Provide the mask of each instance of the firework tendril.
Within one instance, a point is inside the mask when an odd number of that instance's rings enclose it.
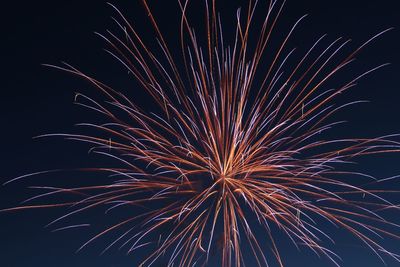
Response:
[[[381,195],[386,191],[370,188],[383,181],[366,174],[340,168],[360,156],[400,151],[400,144],[396,135],[368,138],[331,139],[324,135],[326,131],[342,123],[331,119],[339,110],[362,101],[347,102],[337,105],[338,96],[354,87],[359,79],[385,65],[377,66],[331,89],[326,89],[328,85],[340,71],[349,69],[360,50],[388,30],[381,32],[351,52],[344,52],[350,42],[341,38],[327,42],[327,36],[323,35],[298,59],[293,60],[294,50],[288,52],[287,43],[303,17],[290,29],[277,48],[272,49],[274,31],[284,5],[283,1],[271,1],[265,9],[258,9],[258,0],[249,1],[247,8],[237,10],[233,42],[225,44],[222,22],[217,10],[217,0],[205,0],[205,37],[198,38],[187,14],[190,4],[188,0],[177,0],[181,10],[180,37],[180,53],[174,53],[164,36],[146,0],[142,0],[156,37],[158,48],[148,46],[143,38],[118,9],[113,6],[118,16],[115,21],[122,34],[117,34],[110,31],[99,35],[108,45],[107,52],[123,65],[154,102],[153,108],[144,108],[132,99],[68,64],[53,67],[76,75],[90,82],[100,92],[98,100],[85,94],[77,94],[76,102],[102,115],[107,122],[80,124],[91,129],[89,134],[52,134],[43,136],[60,136],[89,143],[92,152],[106,156],[117,162],[120,167],[91,168],[83,170],[110,173],[110,183],[73,188],[40,187],[49,191],[29,199],[31,201],[55,195],[70,194],[80,200],[15,207],[7,210],[60,207],[70,207],[69,212],[50,223],[54,224],[74,215],[103,206],[107,207],[107,213],[124,209],[126,218],[100,232],[83,245],[81,249],[101,237],[123,230],[104,251],[117,247],[125,247],[129,253],[141,249],[151,251],[142,261],[141,266],[148,266],[167,256],[168,266],[206,266],[217,249],[221,266],[245,266],[247,254],[260,266],[268,266],[274,263],[284,267],[284,259],[281,255],[279,238],[284,234],[295,247],[305,247],[339,265],[339,258],[326,244],[335,240],[321,226],[332,225],[346,230],[367,246],[379,257],[388,256],[400,261],[399,255],[387,250],[379,241],[382,236],[398,238],[390,229],[399,227],[396,223],[386,220],[380,212],[399,208]],[[254,31],[255,15],[260,11],[265,12],[264,18]],[[59,228],[54,231],[89,226],[81,224]],[[136,87],[134,94],[143,94]]]

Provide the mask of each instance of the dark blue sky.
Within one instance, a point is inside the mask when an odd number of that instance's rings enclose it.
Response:
[[[89,86],[66,74],[54,71],[40,65],[44,63],[57,64],[61,61],[66,61],[107,82],[111,82],[119,87],[124,87],[127,74],[101,50],[106,45],[92,32],[103,31],[112,25],[111,15],[116,13],[103,1],[7,1],[2,3],[1,30],[1,87],[2,102],[0,106],[1,125],[0,138],[2,144],[0,182],[27,173],[49,169],[82,167],[101,164],[95,156],[87,154],[87,146],[58,139],[33,140],[32,137],[45,133],[70,132],[76,122],[96,120],[92,115],[72,103],[76,92]],[[351,136],[371,137],[386,134],[400,132],[400,90],[399,85],[400,63],[400,18],[398,14],[400,3],[394,0],[378,1],[341,0],[331,1],[309,0],[289,0],[280,21],[279,29],[285,30],[306,12],[310,15],[299,28],[288,47],[298,46],[306,49],[320,34],[327,33],[332,39],[341,36],[354,39],[354,45],[359,44],[381,30],[391,27],[398,28],[375,41],[361,53],[357,60],[356,73],[363,71],[366,67],[388,62],[392,64],[361,81],[349,97],[353,99],[364,99],[372,101],[341,114],[349,121],[343,132]],[[94,228],[53,233],[43,227],[63,211],[36,210],[23,212],[0,214],[0,267],[85,267],[89,266],[104,267],[117,267],[134,266],[139,254],[126,256],[124,251],[112,250],[104,256],[98,256],[107,243],[98,242],[76,255],[75,250],[96,232],[96,228],[111,223],[100,212],[86,214],[80,221],[94,223]],[[5,186],[0,188],[0,209],[14,206],[32,194],[32,190],[26,189],[29,185],[64,184],[73,184],[81,178],[82,174],[72,173],[39,176],[29,180]],[[348,267],[356,266],[373,267],[381,266],[379,259],[358,243],[338,230],[338,243],[335,249],[343,258],[343,266]],[[169,42],[173,42],[179,20],[177,6],[166,4],[175,0],[161,1],[152,0],[151,4],[157,17],[161,20]],[[360,168],[380,177],[385,177],[400,173],[399,154],[361,161]],[[331,266],[326,262],[307,252],[298,252],[293,247],[285,246],[283,254],[288,266],[305,267]],[[143,9],[138,0],[120,2],[112,0],[137,27],[148,24]],[[228,17],[246,0],[221,1],[222,12]],[[389,248],[395,249],[400,247],[400,241],[384,241]],[[387,258],[388,267],[400,266]],[[200,15],[197,20],[203,26]],[[145,37],[151,40],[151,35]]]

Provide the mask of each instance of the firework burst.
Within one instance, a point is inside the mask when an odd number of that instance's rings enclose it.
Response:
[[[380,195],[385,191],[370,189],[376,181],[360,184],[357,180],[374,178],[365,174],[338,168],[358,156],[399,151],[400,145],[391,135],[375,138],[324,139],[324,132],[341,123],[330,119],[338,110],[361,101],[346,103],[338,106],[335,100],[339,95],[355,86],[359,79],[384,65],[372,69],[330,90],[326,86],[338,72],[350,66],[358,52],[366,45],[386,31],[380,33],[338,61],[349,41],[339,38],[326,45],[326,35],[322,36],[297,60],[292,59],[295,50],[287,52],[287,42],[301,19],[290,29],[278,48],[271,50],[270,43],[284,4],[280,1],[271,1],[256,34],[253,29],[258,4],[256,0],[250,1],[246,9],[237,11],[234,40],[229,45],[225,43],[222,23],[217,11],[216,0],[205,1],[205,39],[197,37],[187,14],[190,5],[189,1],[178,0],[182,13],[180,29],[181,56],[175,55],[170,49],[146,0],[143,4],[157,37],[158,52],[148,46],[140,35],[117,8],[118,17],[115,21],[122,31],[121,36],[110,32],[99,34],[109,45],[107,52],[120,62],[153,100],[151,111],[120,92],[70,66],[51,66],[84,78],[102,93],[100,100],[83,94],[77,94],[76,102],[101,114],[108,122],[100,124],[80,124],[92,128],[91,134],[50,134],[92,144],[91,152],[107,156],[117,161],[120,167],[84,169],[110,173],[111,183],[74,188],[42,188],[50,191],[27,200],[31,201],[59,194],[70,194],[80,199],[55,204],[23,206],[10,209],[72,207],[71,211],[49,223],[54,224],[69,217],[104,205],[110,211],[126,209],[125,218],[91,238],[82,248],[101,237],[122,230],[104,251],[114,247],[125,247],[129,253],[147,246],[152,252],[144,258],[141,266],[149,266],[161,258],[168,258],[168,266],[207,265],[215,249],[220,256],[219,264],[223,266],[245,266],[246,256],[251,254],[259,266],[267,266],[273,262],[283,265],[278,239],[284,233],[296,247],[305,247],[319,255],[324,255],[337,265],[338,257],[325,243],[333,240],[320,225],[331,224],[344,229],[356,237],[380,257],[385,254],[400,261],[399,256],[386,249],[377,241],[383,235],[398,238],[389,229],[398,225],[383,218],[378,211],[398,208]],[[132,206],[143,207],[133,215],[130,211]],[[83,226],[87,224],[67,226],[59,230]]]

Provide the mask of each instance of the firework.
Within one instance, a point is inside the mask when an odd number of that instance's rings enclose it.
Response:
[[[332,115],[343,108],[362,101],[358,101],[337,105],[336,100],[339,95],[355,86],[358,80],[384,65],[369,70],[329,90],[326,85],[342,70],[349,67],[361,49],[386,31],[381,32],[344,57],[342,52],[350,41],[339,38],[326,45],[327,36],[322,36],[298,59],[292,59],[295,50],[287,52],[287,43],[301,19],[290,29],[277,49],[270,49],[274,32],[284,5],[281,1],[271,1],[257,33],[253,33],[254,16],[258,11],[258,1],[250,1],[245,11],[238,9],[233,43],[225,44],[222,23],[216,9],[216,0],[205,1],[206,39],[196,35],[187,12],[190,7],[189,1],[178,0],[182,13],[180,29],[180,55],[175,55],[167,43],[146,1],[142,2],[156,34],[158,49],[148,46],[140,35],[116,7],[119,17],[115,21],[122,31],[121,36],[110,32],[99,34],[109,45],[107,52],[120,62],[152,99],[154,105],[151,109],[142,107],[130,98],[70,65],[52,66],[80,77],[90,82],[102,94],[96,98],[81,94],[76,95],[76,102],[101,114],[108,122],[99,124],[80,124],[93,129],[90,134],[50,134],[92,144],[91,152],[109,157],[118,163],[120,167],[91,168],[85,171],[109,172],[112,182],[76,188],[43,188],[49,191],[27,200],[31,201],[60,194],[72,194],[74,201],[52,204],[23,206],[10,209],[70,207],[71,211],[51,222],[52,225],[77,214],[103,206],[107,206],[107,211],[124,210],[125,219],[99,233],[82,245],[82,249],[100,237],[122,231],[104,250],[124,246],[130,253],[148,246],[149,255],[143,258],[142,266],[149,266],[161,258],[168,258],[168,266],[180,266],[207,265],[215,249],[220,256],[219,264],[223,266],[245,266],[246,256],[252,254],[258,266],[267,266],[273,262],[284,265],[278,240],[283,233],[297,247],[305,247],[338,265],[338,256],[325,244],[333,240],[320,225],[331,224],[344,229],[356,237],[380,257],[385,254],[399,261],[400,257],[384,248],[378,241],[381,235],[398,238],[390,229],[399,226],[381,217],[380,210],[397,209],[396,205],[382,197],[383,191],[369,188],[380,181],[360,183],[359,180],[374,178],[365,174],[339,167],[363,155],[391,152],[398,152],[400,147],[394,135],[374,138],[325,139],[323,133],[342,122],[332,121]],[[83,224],[63,227],[55,231],[89,225]],[[131,206],[141,206],[140,212],[131,213]]]

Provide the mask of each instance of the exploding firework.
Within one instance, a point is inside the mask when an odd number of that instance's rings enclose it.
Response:
[[[8,210],[33,208],[69,207],[73,209],[49,224],[54,224],[74,215],[103,206],[107,206],[107,212],[123,209],[125,218],[96,235],[80,247],[85,247],[100,237],[122,231],[105,249],[124,246],[129,253],[147,247],[150,252],[143,260],[140,266],[149,266],[162,258],[168,258],[168,266],[182,266],[207,265],[214,254],[220,255],[219,266],[244,266],[249,256],[260,266],[267,266],[273,262],[284,265],[278,240],[284,234],[295,247],[305,247],[319,255],[323,255],[338,265],[338,256],[325,244],[334,240],[320,225],[332,224],[351,233],[380,257],[387,254],[400,262],[400,257],[384,248],[378,241],[381,236],[399,237],[390,230],[399,226],[383,218],[380,212],[398,207],[381,196],[384,191],[369,188],[378,182],[368,175],[340,167],[363,155],[400,151],[400,143],[394,141],[395,135],[368,139],[355,138],[341,139],[328,139],[323,133],[342,122],[332,121],[332,116],[343,108],[361,102],[357,101],[338,105],[335,101],[339,95],[355,86],[359,79],[384,65],[369,70],[331,89],[325,87],[342,70],[349,67],[360,50],[386,31],[381,32],[353,51],[338,59],[350,41],[339,38],[326,45],[326,35],[319,38],[299,59],[293,60],[294,50],[287,52],[287,43],[301,19],[293,26],[278,47],[272,50],[273,34],[284,5],[281,1],[270,1],[261,25],[254,26],[258,5],[257,0],[250,1],[246,9],[237,11],[233,43],[226,44],[221,20],[218,14],[216,0],[205,1],[205,39],[197,36],[188,15],[189,1],[177,0],[182,12],[180,28],[180,56],[173,53],[147,3],[142,1],[156,35],[158,48],[148,46],[141,36],[116,7],[118,18],[114,20],[123,34],[99,34],[109,45],[108,53],[122,64],[152,99],[154,104],[151,111],[120,92],[68,65],[54,67],[78,76],[90,82],[101,94],[99,100],[83,94],[77,94],[76,102],[101,114],[107,122],[98,124],[81,124],[92,129],[89,134],[50,134],[92,144],[91,152],[106,156],[118,162],[119,167],[92,168],[83,170],[109,173],[112,182],[68,189],[50,187],[42,188],[50,191],[27,200],[31,201],[60,194],[70,194],[72,201],[16,207]],[[362,184],[358,180],[373,179]],[[60,229],[82,226],[72,225]]]

